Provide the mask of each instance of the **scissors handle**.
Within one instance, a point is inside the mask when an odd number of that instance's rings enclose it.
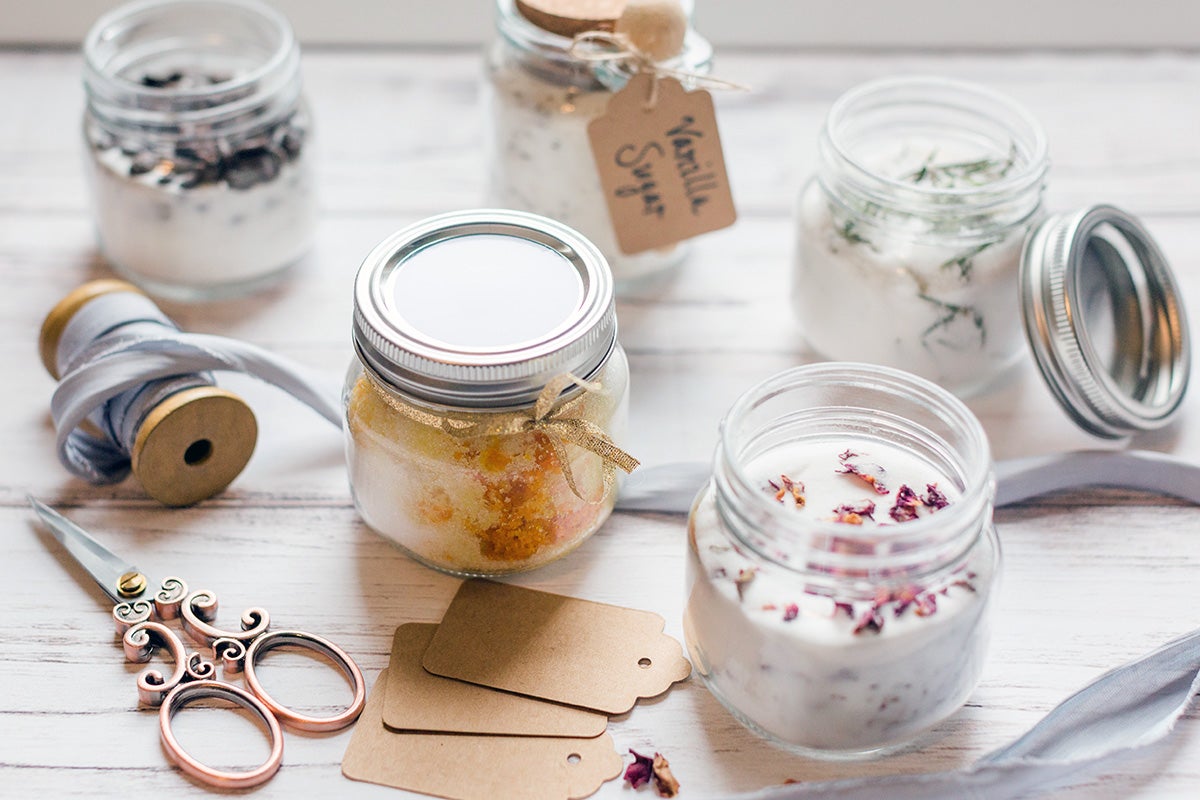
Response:
[[[246,654],[244,665],[245,681],[251,692],[260,699],[283,724],[294,729],[317,732],[339,730],[353,723],[361,713],[365,704],[366,691],[364,678],[358,666],[348,654],[332,642],[314,634],[293,630],[280,630],[263,634],[251,643]],[[274,700],[263,687],[256,673],[258,662],[262,655],[271,650],[282,646],[298,647],[320,653],[332,661],[343,673],[351,685],[354,695],[352,701],[343,711],[331,716],[320,717],[302,714]]]
[[[233,685],[213,680],[202,680],[178,685],[167,697],[160,709],[160,730],[163,746],[169,758],[186,773],[200,782],[219,788],[246,788],[256,786],[270,779],[280,767],[283,751],[282,733],[279,722],[268,707],[255,696]],[[265,725],[270,741],[270,753],[265,761],[253,769],[241,771],[215,769],[201,762],[186,751],[175,736],[172,727],[172,721],[176,713],[192,702],[206,698],[216,698],[233,702],[254,714]]]

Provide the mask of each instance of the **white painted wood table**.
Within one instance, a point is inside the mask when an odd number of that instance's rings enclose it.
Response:
[[[55,460],[48,401],[54,385],[36,359],[39,320],[57,299],[84,280],[109,274],[94,249],[81,169],[79,59],[73,52],[0,52],[0,285],[4,439],[0,467],[1,585],[7,595],[0,621],[0,796],[37,798],[205,796],[207,791],[164,763],[154,714],[136,709],[135,667],[124,664],[101,594],[30,522],[27,491],[55,504],[155,575],[172,572],[221,594],[226,615],[255,604],[271,610],[276,625],[323,632],[354,654],[372,683],[386,663],[393,629],[402,622],[439,620],[459,582],[414,564],[359,522],[349,499],[339,432],[283,394],[246,380],[222,379],[258,410],[259,451],[227,492],[188,510],[168,510],[146,499],[133,483],[97,488],[70,478]],[[1024,102],[1048,128],[1053,164],[1048,203],[1054,211],[1106,200],[1142,216],[1174,265],[1193,316],[1200,315],[1200,58],[1195,54],[812,55],[722,53],[718,72],[756,90],[716,97],[741,221],[698,242],[680,277],[658,294],[619,303],[621,335],[633,368],[631,450],[647,464],[709,458],[718,420],[733,399],[753,382],[808,359],[787,306],[794,197],[814,166],[817,129],[833,98],[859,81],[895,73],[933,73],[986,82]],[[1058,701],[1100,673],[1200,625],[1200,511],[1186,504],[1133,492],[1091,490],[1049,496],[997,514],[1007,567],[990,658],[979,689],[927,748],[869,764],[823,764],[783,753],[741,728],[694,679],[612,721],[616,746],[666,753],[687,797],[714,797],[797,779],[934,770],[963,765],[1028,728]],[[319,368],[336,381],[350,360],[350,288],[360,258],[388,232],[425,215],[479,204],[483,182],[476,52],[316,52],[306,53],[305,76],[318,123],[322,213],[315,254],[277,289],[233,303],[164,307],[187,329],[242,337]],[[586,546],[559,563],[515,580],[520,584],[659,612],[680,639],[685,525],[676,517],[617,514]],[[1057,407],[1028,364],[1012,384],[970,402],[989,432],[997,458],[1097,447]],[[1194,798],[1200,791],[1200,725],[1193,711],[1165,744],[1138,758],[1116,761],[1056,795],[1065,798]],[[394,790],[345,780],[338,767],[350,733],[319,737],[287,734],[284,768],[258,794],[264,797],[393,797]],[[249,720],[203,712],[183,715],[187,743],[201,754],[264,747]],[[284,657],[268,665],[285,701],[313,692],[332,704],[345,690],[318,661]],[[1181,424],[1133,443],[1200,462],[1200,392],[1192,391]],[[644,796],[613,780],[600,797]]]

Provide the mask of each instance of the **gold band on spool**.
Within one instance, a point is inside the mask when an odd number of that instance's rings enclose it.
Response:
[[[151,497],[168,506],[187,506],[203,500],[221,491],[240,474],[253,452],[257,434],[257,425],[253,412],[240,397],[217,387],[206,386],[187,389],[170,396],[153,408],[140,425],[132,450],[132,470],[145,490]]]
[[[75,314],[90,301],[102,295],[118,292],[129,292],[145,294],[134,285],[124,281],[112,279],[100,279],[83,284],[68,294],[54,306],[44,319],[39,336],[39,352],[43,364],[51,376],[57,380],[61,378],[57,364],[57,348],[66,327]]]

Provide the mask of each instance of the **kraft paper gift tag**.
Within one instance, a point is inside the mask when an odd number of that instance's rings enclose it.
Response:
[[[591,738],[603,733],[608,725],[605,715],[578,708],[556,704],[433,675],[423,668],[422,659],[437,629],[437,624],[412,623],[402,625],[395,631],[383,710],[383,721],[390,728],[397,730],[527,736]]]
[[[702,90],[687,91],[676,78],[639,72],[611,98],[604,115],[589,122],[588,133],[598,173],[620,248],[627,255],[667,246],[688,238],[734,224],[736,216],[710,92]]]
[[[481,580],[469,580],[460,587],[423,658],[424,667],[433,674],[616,715],[630,710],[638,698],[656,696],[691,673],[679,643],[663,633],[664,620],[656,614]]]
[[[577,800],[593,794],[604,782],[619,775],[625,765],[607,733],[592,739],[412,733],[395,733],[384,726],[382,716],[388,681],[386,669],[378,678],[354,731],[342,763],[343,774],[349,778],[457,800]]]

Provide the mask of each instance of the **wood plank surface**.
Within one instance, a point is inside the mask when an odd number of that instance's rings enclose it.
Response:
[[[254,604],[270,609],[277,627],[297,627],[328,635],[354,655],[372,682],[385,664],[397,624],[440,619],[459,582],[413,563],[357,519],[346,484],[340,432],[274,389],[237,377],[220,379],[254,406],[261,425],[258,452],[229,491],[194,508],[169,511],[146,499],[132,482],[96,488],[69,477],[55,460],[48,402],[54,385],[36,359],[36,335],[42,316],[58,298],[85,279],[109,274],[94,248],[82,174],[80,62],[73,52],[0,52],[0,96],[7,98],[0,133],[0,354],[6,373],[4,458],[0,458],[0,582],[8,591],[7,613],[0,615],[0,796],[48,798],[209,795],[163,760],[154,714],[136,709],[135,668],[124,664],[99,591],[29,519],[27,492],[56,505],[154,575],[175,574],[221,594],[225,615]],[[1200,312],[1200,102],[1200,56],[1175,54],[882,55],[863,53],[765,56],[720,53],[718,75],[753,86],[754,92],[718,94],[720,121],[741,221],[698,241],[684,271],[662,290],[619,303],[621,336],[633,369],[629,449],[649,465],[710,458],[719,417],[745,388],[782,368],[810,361],[787,306],[795,197],[815,165],[817,129],[830,103],[846,88],[872,77],[902,73],[940,74],[979,81],[1019,98],[1046,124],[1053,162],[1048,204],[1053,211],[1106,201],[1141,215],[1172,261],[1193,317]],[[667,756],[687,798],[708,798],[794,780],[925,771],[961,766],[1021,733],[1061,699],[1102,672],[1199,626],[1200,512],[1186,504],[1130,491],[1060,493],[998,513],[1005,563],[993,645],[982,682],[968,704],[919,750],[868,763],[817,762],[779,751],[740,726],[695,678],[615,719],[610,727],[619,749],[659,750]],[[238,336],[306,362],[337,384],[350,360],[350,283],[361,258],[383,235],[424,215],[479,204],[484,183],[477,89],[481,68],[475,51],[318,51],[305,54],[305,76],[316,119],[322,213],[315,252],[288,282],[266,292],[224,304],[162,305],[185,329]],[[617,513],[579,552],[515,581],[524,585],[659,612],[672,635],[682,638],[684,528],[681,519]],[[1027,363],[1010,384],[970,401],[988,431],[997,458],[1106,446],[1074,429]],[[1194,798],[1200,791],[1200,725],[1193,710],[1161,748],[1110,764],[1053,795],[1062,798]],[[256,797],[400,797],[402,793],[343,779],[339,766],[349,733],[319,737],[287,734],[283,769]],[[200,712],[187,718],[187,743],[199,753],[233,753],[259,746],[253,727],[236,715]],[[319,662],[284,656],[269,663],[282,693],[333,705],[341,695]],[[1192,390],[1181,423],[1131,443],[1200,462],[1200,397]],[[596,796],[632,797],[619,780]]]

